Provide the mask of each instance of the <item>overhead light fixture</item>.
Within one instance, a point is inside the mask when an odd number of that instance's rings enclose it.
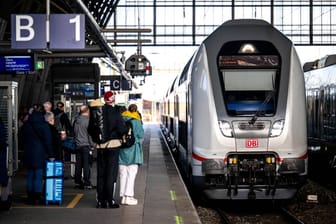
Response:
[[[249,43],[244,43],[246,44],[243,44],[239,50],[239,53],[245,53],[243,54],[252,53],[256,53],[258,52],[256,48],[253,44]]]

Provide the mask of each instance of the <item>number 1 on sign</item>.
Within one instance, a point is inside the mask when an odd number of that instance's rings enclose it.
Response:
[[[68,21],[71,23],[75,23],[75,41],[80,41],[80,15],[76,15],[76,16]]]

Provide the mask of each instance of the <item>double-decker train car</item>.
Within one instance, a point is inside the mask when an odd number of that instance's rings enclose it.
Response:
[[[308,159],[307,148],[305,87],[303,70],[295,49],[292,42],[269,23],[261,20],[233,20],[224,23],[204,40],[187,64],[180,75],[174,80],[161,104],[162,118],[162,128],[168,137],[184,173],[190,181],[193,188],[202,191],[209,199],[291,199],[306,178]]]
[[[311,158],[310,163],[314,165],[315,169],[310,171],[313,177],[330,179],[330,172],[335,172],[336,164],[336,85],[336,55],[328,55],[320,59],[310,62],[305,63],[303,67],[304,71],[306,89],[307,113],[308,147]]]

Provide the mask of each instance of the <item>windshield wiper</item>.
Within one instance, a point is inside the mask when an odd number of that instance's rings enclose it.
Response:
[[[250,125],[254,125],[254,124],[259,116],[261,115],[259,114],[263,111],[263,107],[270,101],[274,94],[274,92],[272,91],[270,92],[269,92],[265,99],[258,109],[257,111],[253,116],[249,122]]]

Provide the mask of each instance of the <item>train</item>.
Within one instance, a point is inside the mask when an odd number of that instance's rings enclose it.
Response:
[[[255,19],[242,19],[224,22],[203,41],[189,60],[180,74],[178,74],[168,89],[160,104],[161,129],[181,169],[181,173],[185,176],[194,191],[200,192],[210,199],[231,200],[281,200],[291,199],[306,180],[308,167],[305,83],[303,69],[293,43],[282,33],[266,21]]]
[[[336,96],[336,55],[331,55],[327,55],[321,58],[304,64],[303,67],[305,80],[307,108],[307,115],[308,121],[307,125],[308,149],[310,161],[310,164],[313,164],[314,169],[309,170],[309,174],[314,178],[317,178],[321,181],[333,182],[336,183],[334,179],[329,176],[334,176],[336,167]]]

